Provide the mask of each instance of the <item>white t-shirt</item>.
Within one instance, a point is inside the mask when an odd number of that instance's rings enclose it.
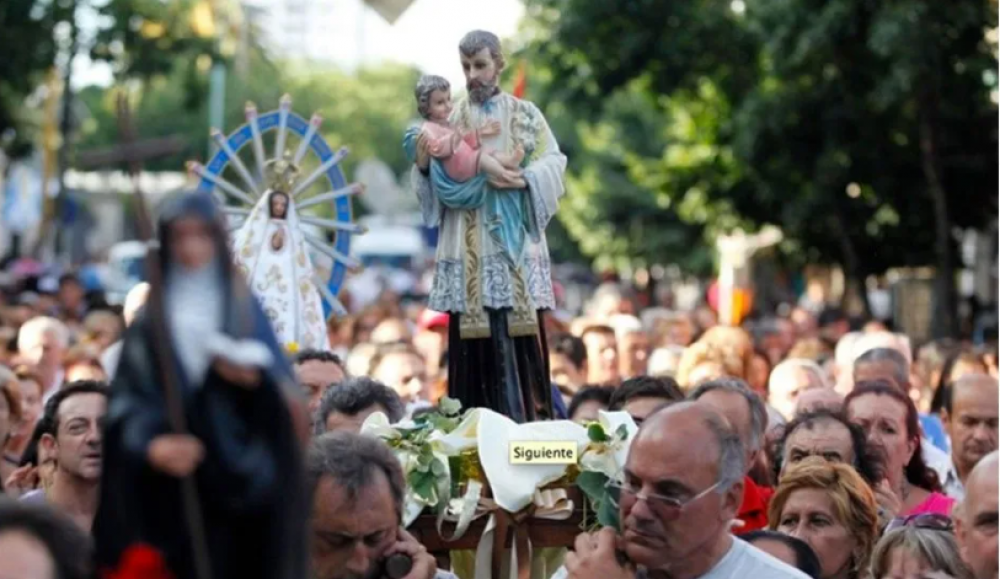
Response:
[[[739,539],[734,538],[732,546],[724,557],[707,573],[698,579],[743,579],[747,578],[774,579],[810,579],[804,573]]]
[[[810,579],[807,575],[800,571],[739,539],[734,537],[731,547],[712,569],[697,579]],[[550,579],[564,579],[569,575],[563,566]],[[636,579],[646,579],[646,571],[641,570],[636,573]]]

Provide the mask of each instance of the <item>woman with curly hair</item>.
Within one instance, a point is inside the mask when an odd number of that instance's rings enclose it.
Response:
[[[917,409],[911,399],[898,388],[884,380],[859,382],[845,401],[845,411],[849,421],[865,430],[869,444],[881,453],[885,466],[885,477],[874,488],[885,517],[907,516],[922,513],[950,514],[955,501],[941,493],[941,486],[936,473],[925,464],[921,447],[921,434]]]
[[[769,525],[771,529],[801,539],[811,546],[820,561],[821,579],[866,579],[872,553],[878,536],[878,518],[875,498],[869,486],[854,469],[845,464],[828,461],[818,457],[810,457],[792,466],[784,474],[769,507]]]

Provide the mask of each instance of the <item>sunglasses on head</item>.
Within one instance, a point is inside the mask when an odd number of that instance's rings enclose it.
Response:
[[[952,519],[946,515],[931,513],[922,513],[904,517],[896,518],[889,522],[885,530],[886,533],[896,529],[907,527],[912,527],[922,529],[945,531],[952,531],[954,527]]]

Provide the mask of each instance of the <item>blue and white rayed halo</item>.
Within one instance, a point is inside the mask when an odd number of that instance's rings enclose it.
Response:
[[[278,109],[259,115],[253,102],[246,105],[246,122],[227,137],[214,128],[211,135],[219,149],[206,167],[192,161],[188,169],[200,177],[199,190],[213,193],[223,205],[223,211],[230,217],[232,229],[238,228],[249,214],[254,205],[267,189],[265,166],[288,155],[285,149],[288,129],[301,139],[290,162],[299,168],[310,151],[319,159],[320,165],[306,178],[297,180],[289,193],[299,211],[331,202],[335,219],[325,219],[304,214],[300,215],[300,222],[333,232],[335,236],[333,244],[307,231],[302,232],[308,245],[333,260],[329,279],[313,279],[322,296],[325,315],[344,316],[348,313],[337,297],[343,285],[347,272],[359,270],[361,264],[350,256],[351,234],[363,234],[366,229],[354,222],[350,196],[361,193],[364,188],[359,184],[348,184],[339,163],[349,154],[346,147],[334,152],[318,131],[322,118],[316,113],[308,122],[291,110],[292,99],[285,94]],[[252,173],[238,156],[239,151],[248,145],[252,146],[256,172]],[[222,174],[230,164],[243,183],[244,189],[224,179]],[[311,186],[324,175],[330,188],[321,194],[307,194]],[[273,157],[268,158],[262,135],[276,131]],[[224,203],[227,197],[236,203],[231,205]]]

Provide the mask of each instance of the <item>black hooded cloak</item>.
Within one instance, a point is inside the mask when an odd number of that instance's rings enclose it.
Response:
[[[232,266],[225,228],[214,199],[206,194],[188,194],[166,204],[159,219],[160,261],[165,281],[171,266],[168,239],[170,224],[182,217],[199,216],[212,225],[225,311],[222,331],[231,338],[256,340],[267,345],[276,362],[263,371],[263,383],[253,390],[226,382],[210,368],[201,385],[190,384],[175,353],[171,357],[182,394],[189,431],[203,443],[207,454],[194,474],[205,527],[213,579],[304,579],[306,572],[306,525],[307,507],[301,452],[285,397],[294,383],[289,365],[257,300]],[[154,437],[170,432],[162,380],[151,320],[142,313],[125,334],[120,364],[114,378],[105,429],[101,500],[94,527],[98,570],[118,567],[122,553],[131,545],[143,543],[161,551],[176,579],[195,579],[191,542],[182,504],[180,480],[153,469],[147,462],[147,448]]]

